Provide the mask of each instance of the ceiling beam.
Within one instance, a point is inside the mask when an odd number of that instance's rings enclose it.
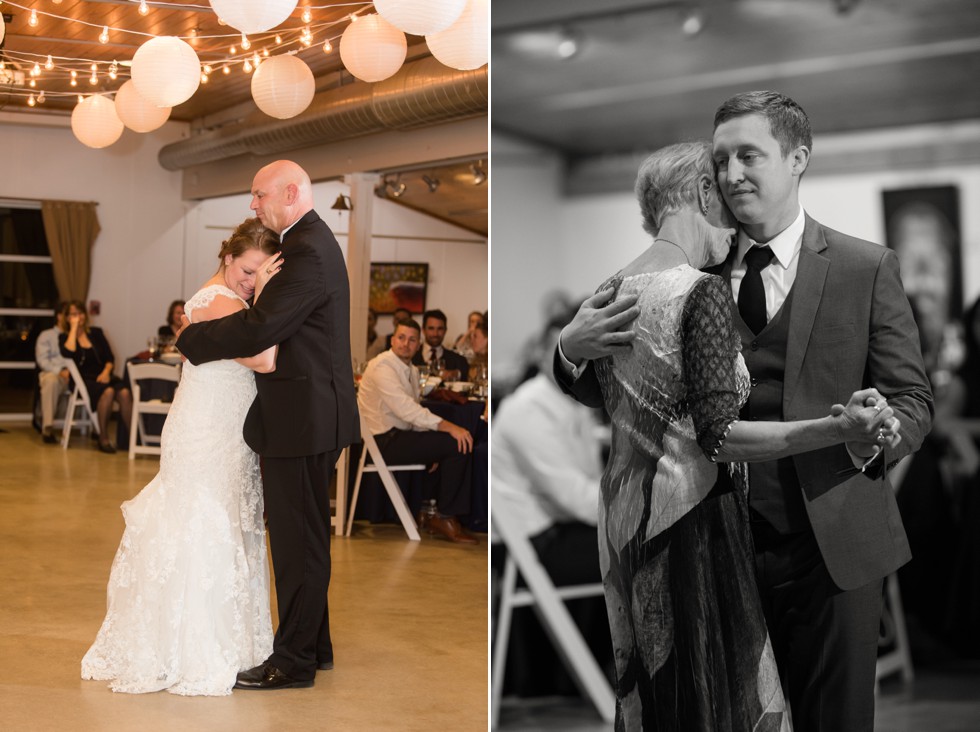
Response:
[[[632,13],[692,5],[691,0],[600,0],[533,0],[494,0],[494,10],[491,14],[491,33],[500,34],[537,28],[558,26],[581,21],[621,16]],[[706,0],[710,3],[716,0]]]

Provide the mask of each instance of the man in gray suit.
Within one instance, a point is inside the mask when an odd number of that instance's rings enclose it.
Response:
[[[874,685],[883,578],[910,559],[909,547],[886,468],[920,446],[931,425],[933,401],[920,353],[917,331],[901,282],[897,259],[892,250],[833,231],[808,217],[798,201],[799,182],[809,163],[812,139],[807,115],[793,100],[773,92],[746,92],[729,99],[715,112],[714,153],[722,196],[741,224],[737,244],[716,273],[731,283],[738,312],[733,315],[751,378],[752,392],[740,415],[743,420],[796,420],[825,416],[833,403],[846,403],[853,391],[876,386],[901,423],[901,444],[872,453],[855,446],[838,446],[750,466],[750,517],[755,545],[757,580],[780,673],[790,702],[795,732],[872,732],[874,724]],[[562,336],[555,358],[556,377],[579,399],[593,403],[597,387],[590,361],[629,346],[633,334],[623,328],[638,314],[635,301],[625,298],[603,309],[612,292],[602,292],[588,300]]]

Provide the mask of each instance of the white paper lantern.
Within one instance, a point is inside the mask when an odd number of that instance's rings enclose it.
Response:
[[[461,70],[470,70],[479,68],[487,63],[489,59],[488,32],[488,0],[468,0],[467,6],[458,20],[446,30],[426,36],[427,45],[435,58],[447,66]]]
[[[200,84],[201,68],[197,55],[191,46],[179,38],[171,36],[162,36],[153,38],[141,45],[133,57],[131,76],[137,91],[147,102],[158,107],[174,107],[192,97]]]
[[[171,113],[171,107],[156,107],[142,97],[138,92],[132,80],[128,80],[116,91],[115,102],[116,113],[125,126],[138,133],[146,133],[158,129],[167,121]]]
[[[361,80],[368,82],[380,81],[394,75],[402,66],[407,54],[407,43],[404,33],[376,14],[361,17],[355,22],[350,23],[343,33],[340,43],[340,56],[344,65],[352,75]]]
[[[423,36],[447,29],[460,17],[466,5],[466,0],[374,0],[374,5],[379,14],[397,28],[407,33]]]
[[[315,82],[313,74],[308,65],[301,58],[286,54],[272,57],[262,62],[253,75],[251,81],[251,90],[254,101],[263,112],[279,119],[286,119],[294,117],[306,109],[312,101],[315,91]]]
[[[0,44],[3,40],[5,35],[5,23],[3,19],[2,14],[0,14]]]
[[[296,7],[298,0],[209,0],[210,4],[216,15],[232,27],[246,34],[251,34],[263,32],[280,25],[289,17]]]
[[[71,127],[74,134],[79,141],[92,148],[101,148],[111,145],[119,139],[124,129],[124,125],[117,116],[114,103],[104,95],[92,95],[76,105],[71,116]]]

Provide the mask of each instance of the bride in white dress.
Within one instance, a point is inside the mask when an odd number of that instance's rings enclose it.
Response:
[[[267,372],[275,369],[276,346],[254,357],[195,365],[187,361],[162,433],[160,473],[134,498],[122,504],[126,527],[113,562],[108,585],[107,613],[94,643],[82,659],[82,679],[109,680],[113,691],[139,693],[163,690],[182,695],[230,695],[237,673],[262,663],[273,651],[261,477],[257,455],[246,446],[241,433],[245,416],[256,394],[253,371]],[[278,237],[255,219],[246,220],[221,247],[219,270],[184,306],[191,323],[222,317],[247,307],[246,299],[258,298],[266,282],[279,271]]]

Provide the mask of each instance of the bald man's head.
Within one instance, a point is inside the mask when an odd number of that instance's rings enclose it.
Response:
[[[312,189],[310,178],[303,168],[290,160],[280,160],[269,164],[260,169],[254,177],[251,192],[252,196],[251,209],[265,226],[279,234],[295,222],[313,208]]]

